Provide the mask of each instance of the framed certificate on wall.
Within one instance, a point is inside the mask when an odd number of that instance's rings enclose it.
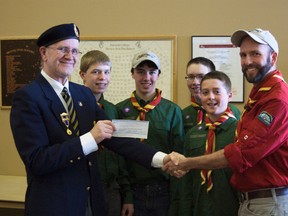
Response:
[[[215,64],[216,70],[226,73],[229,77],[232,83],[232,98],[231,102],[244,102],[244,77],[241,69],[239,53],[239,47],[235,47],[230,40],[230,36],[191,36],[192,52],[192,58],[203,56],[209,59]]]

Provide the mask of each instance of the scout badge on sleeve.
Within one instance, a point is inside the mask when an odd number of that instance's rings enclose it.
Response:
[[[69,128],[70,120],[69,119],[69,115],[67,113],[63,113],[61,114],[60,114],[62,122],[63,122],[67,129],[66,132],[69,136],[70,134],[71,136],[72,132]]]
[[[258,117],[265,125],[270,126],[273,121],[273,119],[274,119],[272,115],[265,111],[262,111],[258,116]]]

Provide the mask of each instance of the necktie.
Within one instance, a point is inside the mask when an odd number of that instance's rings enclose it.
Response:
[[[69,115],[70,124],[74,131],[77,136],[79,136],[80,133],[78,125],[78,121],[76,115],[76,110],[75,112],[73,101],[68,92],[67,88],[65,87],[64,87],[61,93],[62,96],[67,105],[67,107]]]
[[[197,110],[197,122],[196,124],[198,125],[202,123],[204,113],[202,108],[198,103],[197,105],[196,101],[194,97],[191,97],[191,104],[194,109]]]
[[[232,118],[236,118],[235,117],[229,107],[228,106],[225,112],[218,120],[213,123],[212,123],[208,117],[207,113],[205,119],[206,126],[208,127],[208,133],[206,141],[205,152],[205,154],[210,154],[214,152],[216,147],[215,142],[215,131],[217,127],[223,123],[228,119],[232,117]],[[200,184],[204,185],[207,180],[207,192],[208,192],[212,189],[213,185],[212,178],[211,176],[212,170],[201,170],[202,183]]]
[[[139,115],[136,120],[140,120],[145,121],[146,115],[146,113],[153,109],[158,105],[161,100],[161,90],[157,89],[156,90],[156,95],[151,102],[147,104],[143,107],[141,107],[136,98],[134,92],[133,92],[131,96],[131,100],[133,107],[140,111]]]

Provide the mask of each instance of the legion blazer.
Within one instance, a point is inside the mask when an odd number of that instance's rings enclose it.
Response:
[[[11,127],[15,143],[20,156],[24,163],[26,168],[28,185],[26,193],[25,204],[25,216],[84,216],[88,198],[90,197],[92,206],[92,210],[95,216],[105,216],[105,208],[103,190],[101,186],[100,177],[95,152],[85,156],[83,152],[79,137],[73,134],[69,136],[66,131],[66,127],[61,119],[60,114],[66,111],[62,103],[52,87],[41,74],[36,80],[17,91],[14,95],[11,111],[10,120]],[[72,96],[77,115],[81,135],[90,131],[94,125],[94,121],[108,119],[103,110],[98,107],[94,96],[89,88],[70,82],[69,89]],[[114,151],[147,167],[151,167],[151,162],[156,150],[148,147],[135,139],[123,138],[111,138],[100,142],[106,147]]]

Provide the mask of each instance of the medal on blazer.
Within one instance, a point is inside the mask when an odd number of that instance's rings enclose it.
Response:
[[[63,113],[61,114],[60,115],[61,119],[64,124],[66,127],[66,132],[68,135],[72,135],[72,132],[69,128],[70,121],[69,116],[67,113]]]

